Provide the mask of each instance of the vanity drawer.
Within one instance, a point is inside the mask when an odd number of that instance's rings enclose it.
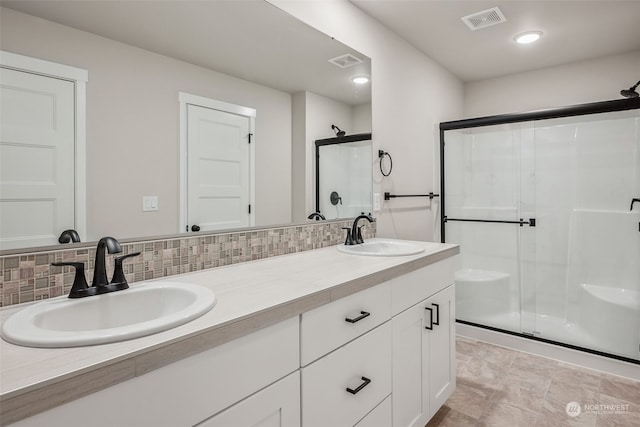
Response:
[[[384,283],[303,313],[301,317],[301,366],[305,366],[327,353],[354,339],[391,318],[391,289],[389,283]]]
[[[433,295],[454,283],[454,275],[453,258],[448,258],[395,278],[390,281],[392,288],[392,312],[394,316],[407,309],[419,302]]]
[[[337,350],[302,369],[302,425],[306,427],[353,426],[361,420],[391,393],[391,323],[387,322]]]
[[[353,427],[388,427],[392,425],[392,404],[391,399],[393,397],[389,396],[381,403],[364,418]]]

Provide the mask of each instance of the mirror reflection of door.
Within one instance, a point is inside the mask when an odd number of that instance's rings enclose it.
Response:
[[[74,200],[75,162],[75,95],[73,82],[26,72],[2,68],[0,72],[1,100],[0,131],[0,249],[4,249],[55,244],[61,231],[75,228]]]
[[[252,117],[197,105],[187,105],[187,231],[208,231],[246,227],[254,224],[254,216],[251,192],[253,186],[252,177],[251,147],[253,134],[252,127]]]

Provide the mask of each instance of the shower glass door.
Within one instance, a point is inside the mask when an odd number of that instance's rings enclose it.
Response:
[[[372,213],[372,168],[373,164],[371,134],[356,134],[338,138],[332,138],[315,141],[316,163],[316,211],[322,214],[327,220],[339,218],[352,218],[362,213]]]
[[[535,334],[539,337],[634,359],[639,359],[640,327],[637,316],[640,311],[640,206],[630,210],[631,199],[640,197],[640,116],[637,110],[544,120],[535,123],[535,186],[538,215],[535,250],[536,260],[533,274],[537,309]]]
[[[533,271],[530,267],[534,255],[526,252],[535,249],[534,234],[530,232],[530,219],[535,219],[535,182],[532,178],[533,168],[532,125],[519,123],[448,131],[445,135],[444,155],[446,176],[444,192],[446,196],[446,242],[460,244],[460,256],[456,258],[456,307],[458,319],[465,321],[515,332],[526,332],[534,329],[535,316],[530,314],[535,308],[535,299],[524,282]]]
[[[508,116],[505,124],[492,124],[491,118],[477,119],[481,124],[473,126],[473,120],[450,122],[453,125],[442,131],[442,233],[444,242],[461,244],[455,267],[457,317],[459,321],[518,333],[627,360],[640,360],[640,106],[628,110],[585,113],[591,106],[580,106],[579,114],[550,115],[555,118],[529,118],[518,120]],[[493,123],[500,123],[504,116],[496,117]]]

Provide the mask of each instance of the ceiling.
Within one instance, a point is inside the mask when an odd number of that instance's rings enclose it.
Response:
[[[0,0],[1,6],[111,39],[276,89],[291,93],[307,90],[352,105],[370,103],[370,84],[359,89],[350,80],[355,75],[370,74],[370,59],[358,52],[305,24],[267,2],[262,0],[225,1],[209,0],[170,0],[144,1],[122,0]],[[362,64],[343,69],[331,64],[327,60],[349,53],[363,60]]]
[[[540,0],[536,1],[524,0],[497,1],[473,0],[348,0],[396,33],[465,82],[480,80],[610,55],[640,50],[640,0]],[[496,7],[500,8],[507,20],[503,23],[472,31],[462,22],[461,17]],[[514,35],[531,30],[540,30],[545,34],[539,41],[530,45],[518,45],[513,40]]]

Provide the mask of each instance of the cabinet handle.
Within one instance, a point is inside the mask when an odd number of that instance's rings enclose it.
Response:
[[[431,304],[436,307],[436,320],[432,323],[435,325],[439,325],[439,304],[433,303]]]
[[[351,323],[355,323],[369,316],[370,316],[371,313],[365,311],[361,311],[359,316],[353,319],[347,318],[346,317],[345,321]]]
[[[348,387],[347,386],[346,391],[350,393],[355,395],[356,394],[359,392],[370,383],[371,383],[371,379],[362,376],[361,379],[363,382],[363,383],[359,385],[356,389],[352,389]]]
[[[425,307],[425,309],[429,311],[429,321],[430,325],[429,326],[425,326],[425,328],[429,330],[433,330],[433,324],[434,326],[433,317],[433,309],[429,307]]]

